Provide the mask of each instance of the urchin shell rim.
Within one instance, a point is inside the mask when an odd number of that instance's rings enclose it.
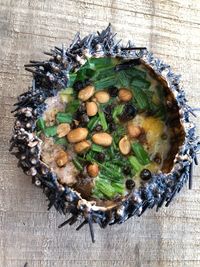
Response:
[[[31,175],[34,179],[36,184],[41,186],[49,200],[49,209],[53,206],[61,213],[71,213],[72,217],[59,226],[61,227],[68,223],[71,225],[81,217],[84,221],[78,226],[77,231],[86,223],[89,224],[92,241],[94,241],[94,236],[92,222],[98,223],[103,228],[109,224],[122,223],[134,215],[141,216],[146,209],[157,206],[157,211],[165,202],[167,207],[174,197],[176,193],[180,191],[184,184],[189,180],[189,187],[191,187],[193,162],[197,163],[197,159],[196,155],[199,147],[198,139],[195,134],[195,125],[190,121],[189,113],[193,114],[192,110],[187,104],[184,91],[180,84],[180,76],[173,73],[170,67],[145,49],[136,47],[129,41],[126,47],[115,41],[115,35],[111,29],[110,23],[107,28],[100,33],[94,34],[90,34],[81,40],[79,33],[76,34],[74,40],[68,49],[55,47],[55,49],[45,53],[54,58],[43,62],[31,61],[30,64],[25,65],[27,70],[33,73],[33,83],[31,89],[27,92],[21,95],[14,111],[17,118],[15,124],[11,141],[11,150],[15,147],[17,151],[13,153],[19,160],[19,166],[23,169],[26,174]],[[45,109],[45,99],[56,94],[60,90],[67,86],[69,71],[73,68],[78,68],[85,63],[86,59],[91,56],[96,57],[110,56],[131,59],[140,58],[149,66],[153,69],[156,74],[165,80],[176,99],[179,109],[180,119],[185,131],[185,140],[174,160],[174,166],[172,170],[169,174],[160,173],[156,175],[149,181],[139,188],[135,189],[116,206],[107,208],[96,206],[95,202],[82,199],[79,193],[68,187],[59,184],[54,173],[52,173],[44,163],[40,161],[41,144],[41,140],[33,134],[36,120],[42,114]],[[80,48],[74,51],[74,47],[79,43]],[[28,161],[24,155],[24,152],[29,155]],[[33,123],[31,127],[27,127],[28,122]],[[31,153],[36,157],[31,159],[30,156]],[[41,113],[36,111],[41,107]],[[29,100],[30,96],[34,103]],[[34,154],[34,149],[37,153]]]

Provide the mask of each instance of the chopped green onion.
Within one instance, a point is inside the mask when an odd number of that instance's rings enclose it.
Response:
[[[45,128],[45,122],[43,118],[39,118],[36,123],[37,129],[42,130],[46,129]]]
[[[128,159],[133,169],[136,173],[142,170],[143,168],[143,167],[135,156],[131,156],[129,157],[128,158]]]
[[[140,143],[133,143],[132,145],[132,149],[139,162],[144,165],[149,164],[147,163],[151,163],[150,162],[149,156],[147,152]]]
[[[69,76],[68,87],[74,86],[73,85],[77,76],[77,73],[70,73]]]
[[[119,82],[120,87],[122,87],[129,88],[130,86],[130,77],[131,76],[127,75],[127,71],[125,70],[121,70],[123,71],[119,71],[117,74],[118,84]]]
[[[122,104],[117,106],[114,108],[114,110],[112,116],[115,122],[117,122],[118,121],[117,116],[119,116],[123,111],[124,105]]]
[[[116,83],[116,77],[114,74],[113,76],[107,77],[99,80],[95,82],[94,83],[95,89],[98,90],[107,88],[111,86],[114,86]]]
[[[96,152],[100,152],[104,151],[103,147],[99,145],[95,144],[92,144],[91,149],[91,150]]]
[[[112,186],[115,190],[115,191],[121,195],[123,195],[125,190],[125,187],[123,183],[118,183],[114,182],[116,183],[112,182],[111,184]]]
[[[115,154],[115,146],[114,141],[111,146],[107,149],[108,155],[109,153],[110,158],[114,158]]]
[[[76,112],[80,104],[80,100],[76,99],[71,102],[67,104],[66,108],[66,112],[68,113],[72,113],[72,114]]]
[[[99,116],[102,127],[105,132],[108,128],[108,127],[105,116],[103,111],[98,111]]]
[[[110,198],[114,197],[114,196],[116,193],[115,189],[114,189],[108,181],[100,179],[97,179],[95,185],[96,189],[100,191],[102,193],[107,197]]]
[[[115,170],[114,168],[110,169],[110,167],[108,167],[104,164],[98,163],[98,164],[101,168],[103,172],[107,173],[107,175],[110,175],[108,176],[115,180],[116,179],[120,179],[120,180],[122,179],[122,175]]]
[[[121,137],[125,135],[125,128],[124,127],[119,125],[114,133],[113,138],[115,143],[118,144],[119,140],[120,142]]]
[[[83,166],[81,164],[78,160],[79,159],[76,158],[72,159],[72,161],[77,170],[82,171],[83,170]]]
[[[96,81],[97,80],[104,79],[102,78],[113,76],[115,73],[114,68],[113,66],[109,66],[107,67],[105,66],[101,68],[98,68],[94,76],[92,77],[92,81]]]
[[[116,173],[116,171],[119,175],[119,177],[123,177],[121,175],[122,173],[121,168],[119,166],[112,164],[114,163],[106,162],[105,165],[107,167],[112,171],[114,172],[112,173]]]
[[[105,198],[104,195],[105,194],[103,194],[95,187],[96,188],[93,188],[92,192],[92,196],[95,197],[99,198],[97,199],[101,199]]]
[[[57,133],[57,126],[50,126],[52,127],[48,127],[43,130],[44,134],[48,137],[52,137],[56,135]]]
[[[134,97],[136,101],[139,108],[139,109],[143,110],[147,110],[149,107],[148,97],[147,96],[143,90],[137,87],[132,87]]]
[[[128,68],[127,73],[133,77],[139,77],[143,79],[147,78],[146,77],[146,71],[136,68],[138,67],[133,67],[133,69],[129,69]]]
[[[66,113],[58,112],[56,116],[56,120],[60,123],[71,123],[72,121],[72,114],[70,113]]]
[[[150,86],[151,84],[152,83],[144,79],[137,77],[138,78],[134,78],[131,84],[133,87],[137,87],[143,89],[148,89]]]
[[[59,145],[66,146],[67,146],[68,143],[67,142],[66,138],[64,137],[60,138],[55,138],[55,143]]]
[[[95,128],[99,121],[99,117],[97,116],[95,116],[91,118],[87,125],[87,128],[91,131]]]
[[[95,161],[94,158],[96,153],[94,151],[90,150],[86,155],[86,160],[89,161],[94,162]]]

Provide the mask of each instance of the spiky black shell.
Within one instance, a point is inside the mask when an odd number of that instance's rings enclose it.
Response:
[[[49,60],[41,62],[35,61],[30,61],[30,64],[25,65],[26,70],[33,73],[33,81],[31,89],[18,97],[18,102],[14,111],[16,119],[11,140],[11,150],[15,149],[14,153],[19,160],[19,165],[27,175],[32,176],[35,184],[42,187],[49,201],[49,209],[53,206],[61,213],[71,213],[72,217],[59,226],[60,227],[68,223],[71,225],[76,222],[78,218],[82,218],[83,222],[78,226],[77,230],[88,223],[93,243],[94,241],[94,236],[92,224],[97,223],[104,228],[109,224],[122,223],[134,215],[140,216],[147,208],[152,208],[156,206],[158,210],[164,203],[167,207],[176,194],[188,180],[191,189],[193,161],[197,165],[197,159],[196,155],[199,148],[198,139],[195,134],[195,126],[191,121],[189,115],[193,113],[191,108],[187,105],[184,91],[180,86],[180,76],[173,73],[169,66],[156,58],[144,48],[140,48],[136,47],[129,41],[126,48],[114,39],[115,35],[112,31],[110,25],[100,33],[95,34],[91,34],[81,39],[78,32],[68,49],[55,47],[55,49],[45,53],[51,57]],[[171,172],[167,174],[160,173],[153,176],[151,180],[146,183],[138,189],[133,189],[133,191],[122,200],[120,204],[112,208],[108,208],[96,206],[95,203],[82,199],[79,193],[70,188],[59,183],[55,174],[51,172],[45,164],[40,161],[41,144],[41,140],[34,135],[36,125],[36,121],[43,113],[46,107],[44,101],[48,98],[57,94],[59,90],[67,87],[68,83],[69,71],[76,69],[85,63],[86,59],[90,57],[102,57],[106,56],[117,57],[132,59],[142,59],[156,74],[167,82],[170,89],[177,101],[179,108],[180,119],[185,131],[185,138],[184,142],[175,158],[173,168]]]

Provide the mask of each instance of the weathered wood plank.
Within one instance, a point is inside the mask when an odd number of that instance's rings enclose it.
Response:
[[[199,88],[200,80],[199,70],[200,66],[200,2],[196,0],[173,0],[169,1],[159,0],[104,0],[100,1],[88,0],[75,1],[69,0],[47,0],[0,0],[0,119],[0,146],[1,158],[0,167],[1,171],[0,178],[0,266],[11,267],[22,267],[27,261],[31,267],[66,267],[70,266],[79,267],[87,266],[96,267],[150,267],[183,267],[200,266],[200,228],[199,224],[200,214],[200,184],[199,167],[195,169],[193,190],[189,191],[185,188],[176,198],[169,208],[163,208],[157,213],[153,210],[149,210],[140,218],[134,218],[122,225],[113,226],[103,230],[95,227],[97,243],[91,244],[87,226],[79,232],[69,227],[58,230],[57,226],[65,219],[54,211],[47,212],[45,198],[41,191],[32,185],[29,177],[23,175],[21,170],[16,167],[17,163],[15,158],[10,156],[8,149],[13,121],[10,111],[17,95],[25,91],[31,80],[30,75],[25,72],[23,65],[31,59],[41,59],[45,58],[42,52],[62,43],[68,45],[76,31],[80,31],[82,35],[101,29],[111,22],[119,37],[126,41],[131,38],[139,45],[145,45],[149,48],[158,56],[169,63],[176,71],[181,73],[184,86],[188,97],[192,106],[199,107],[200,92]],[[200,129],[198,124],[198,133]]]

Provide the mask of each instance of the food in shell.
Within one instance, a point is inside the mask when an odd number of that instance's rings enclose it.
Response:
[[[192,110],[187,104],[184,91],[180,85],[180,76],[173,73],[169,65],[156,58],[143,47],[135,47],[130,41],[125,47],[115,40],[115,36],[110,25],[100,33],[88,35],[82,39],[78,33],[69,47],[56,47],[50,52],[44,53],[50,56],[49,60],[41,61],[32,61],[24,67],[33,74],[32,88],[19,96],[14,111],[16,117],[11,144],[11,149],[19,160],[19,165],[27,175],[32,176],[36,185],[42,187],[49,201],[49,209],[53,206],[60,212],[66,214],[71,212],[71,217],[59,227],[68,223],[72,226],[80,217],[82,221],[77,230],[88,223],[93,243],[94,241],[93,223],[97,223],[104,228],[109,224],[122,223],[134,215],[140,216],[147,209],[156,206],[157,210],[165,203],[167,207],[176,194],[188,180],[191,188],[193,162],[197,163],[198,139],[195,134],[195,126],[189,117],[194,115]]]

